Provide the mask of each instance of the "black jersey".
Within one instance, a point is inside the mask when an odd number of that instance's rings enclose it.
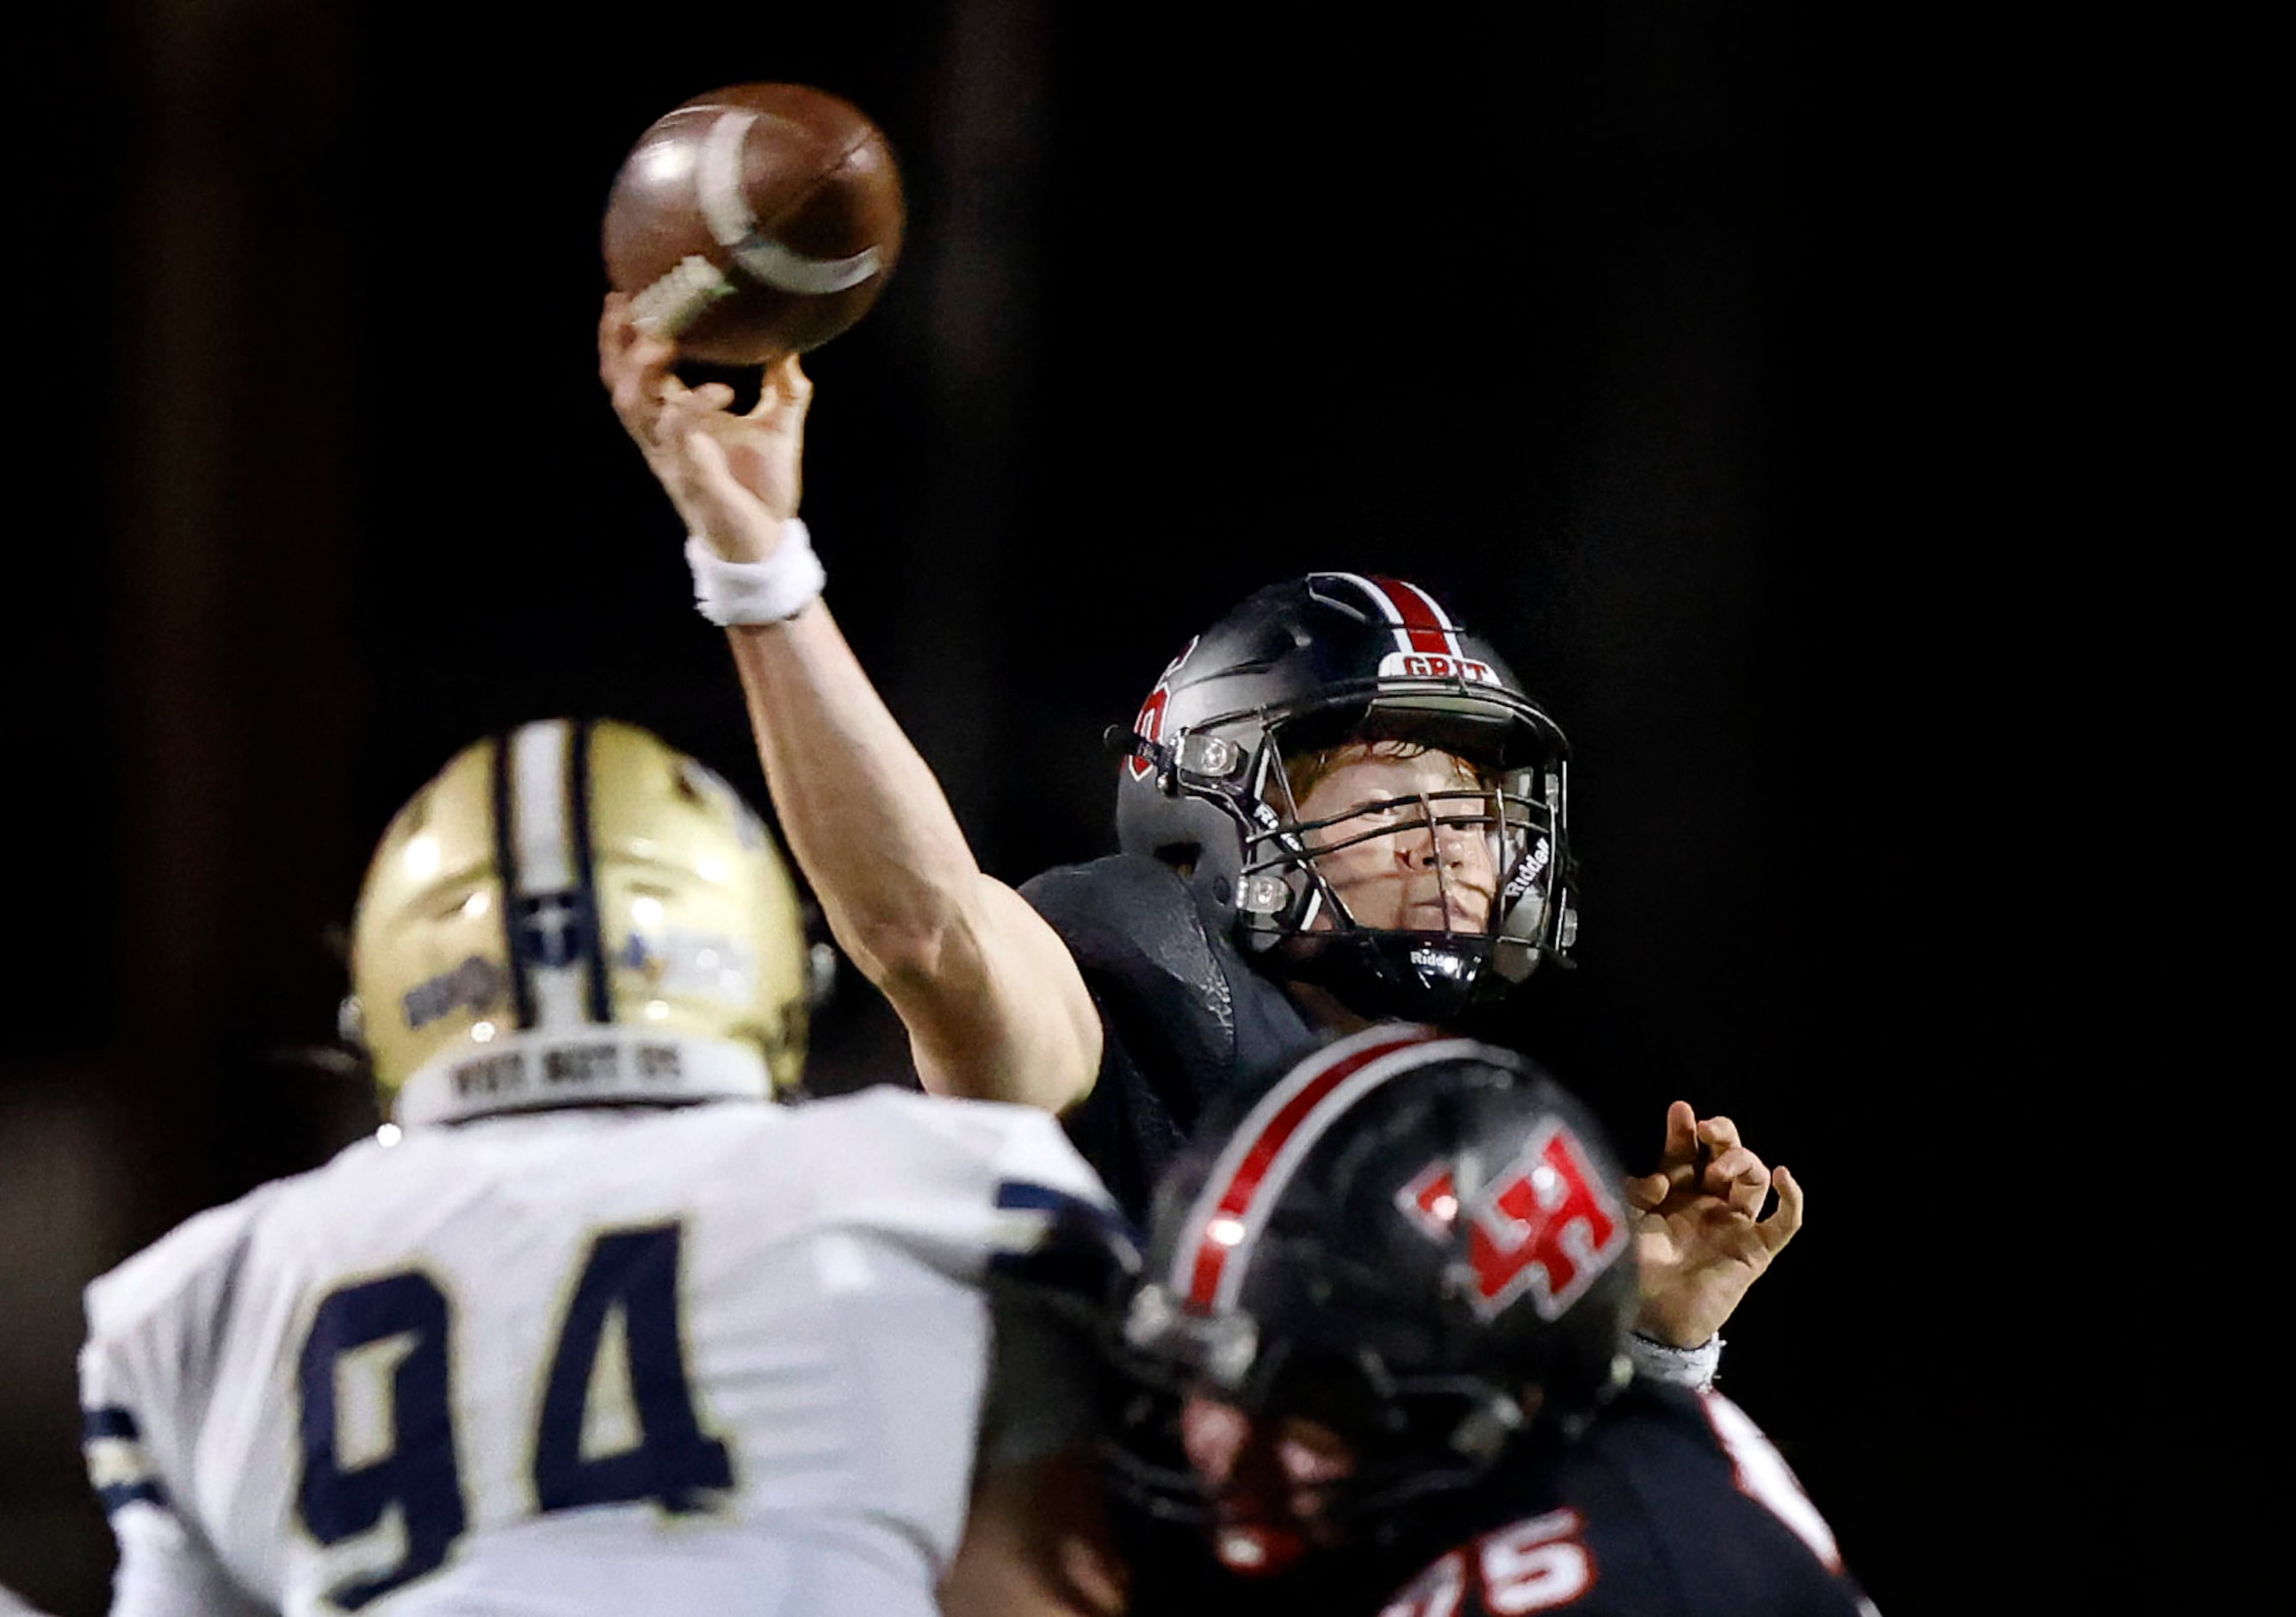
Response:
[[[1381,1617],[1498,1617],[1553,1611],[1593,1617],[1874,1617],[1844,1569],[1833,1535],[1768,1440],[1742,1410],[1719,1395],[1636,1383],[1577,1442],[1531,1448],[1475,1490],[1454,1544],[1378,1610]]]
[[[1144,1222],[1156,1178],[1194,1127],[1204,1102],[1246,1075],[1274,1071],[1308,1052],[1319,1036],[1275,979],[1253,969],[1234,944],[1226,917],[1170,867],[1140,855],[1116,855],[1080,866],[1055,868],[1025,883],[1020,891],[1062,938],[1099,1009],[1103,1030],[1103,1062],[1093,1090],[1064,1120],[1070,1137],[1129,1215]]]
[[[1250,1579],[1220,1569],[1201,1529],[1118,1514],[1119,1547],[1134,1569],[1133,1617],[1516,1617],[1552,1612],[1572,1617],[1877,1617],[1843,1568],[1833,1533],[1767,1437],[1726,1399],[1636,1380],[1573,1441],[1532,1435],[1475,1486],[1429,1494],[1387,1522],[1378,1540],[1313,1552],[1280,1577]]]

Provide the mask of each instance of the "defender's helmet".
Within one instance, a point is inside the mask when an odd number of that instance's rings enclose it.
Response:
[[[1147,1262],[1125,1317],[1119,1355],[1136,1390],[1118,1428],[1118,1482],[1160,1514],[1202,1519],[1209,1505],[1172,1442],[1177,1400],[1201,1394],[1267,1419],[1298,1415],[1322,1422],[1348,1440],[1357,1463],[1332,1501],[1335,1518],[1375,1521],[1408,1501],[1471,1482],[1489,1468],[1529,1416],[1555,1432],[1573,1432],[1628,1375],[1622,1344],[1638,1291],[1623,1175],[1591,1118],[1552,1079],[1514,1055],[1423,1028],[1385,1023],[1328,1046],[1272,1084],[1222,1096],[1160,1185]]]
[[[1566,959],[1577,930],[1567,821],[1567,743],[1561,730],[1486,644],[1462,630],[1423,589],[1390,579],[1322,572],[1264,589],[1187,646],[1164,671],[1133,724],[1119,788],[1118,829],[1121,848],[1190,869],[1218,905],[1233,909],[1238,942],[1275,973],[1327,985],[1357,1014],[1439,1021],[1526,978],[1543,957]],[[1393,742],[1451,753],[1472,767],[1481,785],[1389,801],[1382,826],[1362,837],[1435,833],[1438,826],[1479,828],[1488,840],[1496,890],[1485,930],[1392,931],[1361,925],[1318,870],[1310,836],[1357,814],[1303,821],[1289,765],[1308,752],[1349,742]]]
[[[370,865],[355,915],[348,1030],[370,1051],[377,1081],[400,1122],[430,1122],[495,1112],[586,1104],[674,1103],[723,1096],[764,1096],[797,1080],[805,1048],[809,957],[797,892],[764,825],[721,777],[629,724],[559,719],[532,723],[465,748],[392,819]]]

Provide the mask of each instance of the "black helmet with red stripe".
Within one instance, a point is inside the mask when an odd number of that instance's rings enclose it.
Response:
[[[1188,645],[1164,671],[1133,724],[1119,788],[1119,845],[1185,869],[1234,919],[1238,943],[1277,974],[1322,984],[1357,1014],[1441,1021],[1525,978],[1543,957],[1567,958],[1577,928],[1567,826],[1567,744],[1562,731],[1486,643],[1462,629],[1427,592],[1401,580],[1336,572],[1314,574],[1263,589]],[[1486,850],[1473,919],[1463,922],[1459,902],[1428,902],[1408,927],[1354,915],[1324,868],[1334,852],[1397,837],[1431,849],[1479,837]],[[1302,816],[1302,764],[1356,743],[1396,752],[1447,753],[1464,767],[1439,790],[1343,804],[1345,812]],[[1439,884],[1450,860],[1426,860]]]
[[[1174,1402],[1207,1397],[1260,1420],[1312,1419],[1344,1439],[1354,1461],[1330,1508],[1340,1518],[1375,1520],[1406,1502],[1472,1483],[1524,1432],[1574,1432],[1628,1376],[1622,1346],[1638,1293],[1622,1171],[1590,1115],[1552,1079],[1517,1055],[1423,1027],[1384,1023],[1329,1045],[1274,1081],[1223,1094],[1159,1186],[1147,1262],[1124,1317],[1122,1353],[1137,1392],[1119,1431],[1118,1477],[1168,1514],[1203,1514],[1208,1502],[1172,1449]]]

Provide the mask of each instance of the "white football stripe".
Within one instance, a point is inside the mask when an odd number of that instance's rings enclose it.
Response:
[[[844,291],[865,283],[880,270],[882,257],[874,245],[843,258],[816,259],[757,234],[758,225],[747,198],[743,157],[746,136],[758,116],[748,111],[733,111],[721,114],[711,125],[701,145],[695,172],[695,199],[714,239],[729,250],[742,271],[766,286],[795,294],[818,296]]]
[[[799,254],[769,239],[760,237],[736,247],[734,256],[740,267],[753,278],[777,290],[805,295],[826,295],[860,284],[878,271],[882,257],[874,246],[843,259],[820,259]]]
[[[695,175],[695,198],[714,239],[722,246],[733,249],[749,237],[755,228],[755,219],[749,207],[743,183],[743,149],[747,135],[758,114],[744,110],[724,112],[713,122],[701,146]]]

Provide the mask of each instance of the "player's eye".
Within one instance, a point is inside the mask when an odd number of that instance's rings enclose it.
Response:
[[[1415,811],[1418,807],[1418,799],[1406,797],[1391,797],[1368,800],[1357,806],[1354,812],[1355,817],[1393,819]]]

